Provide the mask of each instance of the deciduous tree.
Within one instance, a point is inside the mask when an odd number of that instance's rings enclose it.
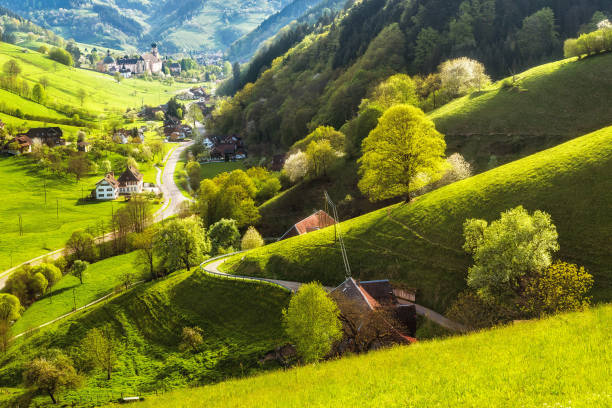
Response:
[[[263,239],[257,230],[251,225],[247,230],[242,238],[241,243],[241,250],[248,250],[260,247],[264,245],[265,243]]]
[[[386,111],[379,121],[378,125],[362,143],[363,155],[359,160],[361,179],[358,185],[361,191],[373,201],[377,201],[397,197],[403,197],[408,202],[410,192],[438,179],[441,175],[441,171],[444,165],[443,155],[446,147],[443,136],[437,132],[433,123],[421,110],[409,105],[396,105]]]
[[[83,340],[81,346],[83,353],[86,357],[93,365],[106,372],[107,380],[111,380],[111,375],[117,361],[117,354],[119,342],[109,324],[100,328],[94,328],[89,331]]]
[[[560,248],[557,242],[558,234],[549,214],[538,210],[531,215],[521,206],[502,213],[501,218],[490,223],[481,219],[468,219],[464,224],[465,250],[474,257],[474,265],[468,269],[467,284],[485,299],[495,298],[504,300],[510,298],[512,302],[521,290],[520,284],[521,278],[532,273],[540,273],[550,266],[552,261],[552,254]]]
[[[295,345],[298,353],[304,363],[311,363],[319,360],[330,352],[333,344],[342,338],[342,327],[339,317],[339,310],[336,304],[327,294],[324,288],[318,283],[304,284],[291,299],[288,308],[283,311],[283,321],[287,334]]]
[[[38,390],[47,393],[52,400],[53,404],[57,403],[55,396],[56,393],[65,389],[74,389],[79,387],[82,382],[82,378],[77,373],[71,360],[60,352],[55,350],[50,357],[39,357],[28,363],[23,374],[25,384]]]
[[[180,346],[182,350],[190,349],[194,352],[197,352],[203,343],[204,342],[203,335],[203,330],[197,326],[195,327],[184,327],[182,330],[182,340]]]
[[[85,261],[77,260],[76,259],[73,263],[71,270],[72,274],[79,279],[79,280],[82,285],[85,271],[87,270],[89,263]]]
[[[171,220],[159,229],[155,237],[155,241],[154,245],[156,256],[160,259],[163,266],[170,272],[183,268],[190,270],[192,266],[196,265],[203,260],[203,256],[209,252],[211,248],[210,242],[202,225],[200,220],[194,216],[188,218]]]

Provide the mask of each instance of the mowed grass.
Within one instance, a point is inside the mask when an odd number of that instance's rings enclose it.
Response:
[[[90,329],[110,324],[121,343],[118,352],[118,363],[111,380],[107,381],[104,373],[95,370],[87,373],[84,388],[61,395],[61,400],[69,405],[74,401],[86,401],[93,395],[101,394],[96,405],[118,399],[121,393],[147,395],[163,389],[170,389],[191,384],[207,384],[238,376],[256,373],[269,367],[259,363],[259,359],[267,352],[286,342],[281,323],[282,309],[287,306],[290,294],[278,286],[250,281],[241,281],[209,275],[199,269],[192,272],[179,271],[161,280],[139,285],[119,296],[96,305],[42,329],[27,337],[18,339],[8,352],[0,357],[0,385],[18,388],[22,383],[22,372],[25,364],[50,348],[59,348],[70,354]],[[182,328],[199,326],[203,331],[204,343],[198,352],[180,350]],[[49,404],[49,397],[41,394],[32,404]],[[111,262],[123,263],[127,270],[131,266],[125,256]]]
[[[612,306],[604,306],[586,312],[559,316],[539,321],[532,321],[461,337],[421,343],[339,360],[276,372],[242,380],[234,380],[211,386],[151,398],[140,404],[143,408],[166,407],[295,407],[400,407],[404,408],[431,407],[563,407],[584,408],[612,406],[612,387],[609,380],[612,363]]]
[[[0,157],[0,188],[2,195],[0,202],[0,270],[4,270],[23,262],[62,247],[74,230],[97,226],[110,220],[112,213],[124,205],[123,201],[110,202],[92,201],[82,204],[80,199],[89,195],[96,182],[102,179],[100,175],[87,177],[76,183],[73,178],[54,176],[39,170],[31,160],[25,157]],[[23,235],[20,235],[19,221],[21,215]],[[47,201],[45,205],[45,182]]]
[[[44,55],[37,52],[31,52],[23,53],[23,48],[5,43],[0,43],[0,65],[11,59],[17,60],[22,68],[21,78],[26,79],[31,87],[40,81],[41,77],[46,77],[50,84],[47,90],[47,97],[56,103],[80,107],[81,103],[78,96],[79,89],[87,91],[87,96],[82,107],[96,114],[123,113],[127,107],[138,108],[143,105],[157,105],[165,102],[175,93],[179,90],[185,88],[185,84],[175,84],[168,86],[156,81],[148,81],[137,79],[124,80],[120,83],[116,82],[112,76],[88,70],[72,68],[56,63]],[[36,110],[21,110],[27,113],[36,114]]]
[[[141,270],[136,270],[133,264],[139,254],[135,252],[129,254],[113,257],[90,265],[86,271],[82,285],[77,277],[70,275],[66,275],[57,283],[41,298],[28,308],[22,316],[12,327],[11,334],[16,335],[22,333],[73,311],[74,306],[80,308],[112,292],[114,288],[122,284],[122,276],[127,273],[133,274],[133,280],[138,281],[145,278],[145,273]]]
[[[606,54],[582,60],[570,59],[539,66],[515,76],[518,87],[507,89],[503,87],[503,81],[512,81],[512,77],[498,82],[481,92],[476,92],[453,101],[430,114],[438,129],[445,134],[450,150],[458,150],[471,159],[476,159],[481,168],[485,168],[490,155],[503,156],[502,162],[516,159],[610,125],[612,118],[609,103],[609,90],[612,85],[612,54]]]
[[[460,292],[466,289],[466,274],[472,260],[462,249],[463,242],[462,225],[467,218],[498,219],[501,212],[522,205],[530,211],[539,209],[550,213],[559,233],[560,250],[556,255],[559,259],[583,265],[594,275],[595,283],[592,293],[596,301],[612,301],[612,216],[612,127],[582,137],[429,193],[408,204],[398,204],[343,222],[340,226],[344,238],[353,276],[360,279],[388,278],[418,289],[417,302],[443,313]],[[344,270],[339,245],[334,240],[334,227],[278,242],[231,258],[223,267],[239,274],[246,274],[306,282],[316,280],[331,286],[338,284],[344,279]]]

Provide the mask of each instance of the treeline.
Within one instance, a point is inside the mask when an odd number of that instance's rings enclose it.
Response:
[[[612,12],[612,4],[602,0],[589,0],[577,4],[568,0],[555,1],[501,0],[425,0],[418,3],[393,0],[367,0],[352,7],[345,16],[339,17],[321,33],[308,34],[299,44],[288,44],[284,47],[291,50],[276,60],[270,55],[265,62],[274,60],[271,68],[263,71],[265,63],[258,65],[254,58],[253,71],[260,71],[257,81],[240,81],[240,85],[252,82],[237,93],[233,99],[220,103],[209,126],[214,133],[226,134],[239,133],[245,136],[250,145],[281,146],[285,149],[321,125],[330,125],[338,129],[356,115],[360,104],[376,84],[395,73],[426,74],[436,71],[441,62],[461,55],[483,62],[490,76],[498,78],[532,65],[562,57],[563,40],[581,31],[597,11]]]
[[[564,47],[564,51],[566,58],[579,56],[577,57],[589,56],[600,53],[612,51],[612,24],[607,19],[600,22],[599,24],[601,28],[593,32],[582,34],[579,38],[575,39],[574,38],[566,40]]]

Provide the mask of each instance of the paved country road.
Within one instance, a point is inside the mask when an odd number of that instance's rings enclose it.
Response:
[[[174,177],[177,165],[183,152],[194,143],[189,141],[189,143],[185,143],[178,147],[170,153],[167,159],[162,173],[158,175],[157,182],[164,196],[164,204],[160,210],[155,215],[155,220],[158,221],[172,216],[178,212],[183,201],[192,201],[184,196],[174,181]]]
[[[174,181],[174,173],[178,162],[184,150],[190,146],[193,142],[189,142],[181,145],[168,153],[165,159],[166,164],[163,171],[158,176],[157,183],[164,195],[164,203],[162,207],[154,216],[155,222],[172,216],[178,212],[182,203],[188,199],[184,197]],[[51,259],[56,259],[62,256],[65,249],[61,248],[26,261],[12,268],[0,273],[0,290],[4,288],[6,282],[11,274],[20,267],[25,264],[36,265],[46,258]],[[112,232],[102,237],[97,238],[105,240],[112,238]]]
[[[225,262],[230,255],[223,256],[224,257],[202,266],[205,271],[216,275],[232,277],[248,280],[254,280],[267,282],[275,284],[285,288],[293,292],[297,291],[304,283],[271,279],[246,276],[242,276],[232,275],[222,272],[218,269],[221,264]],[[434,311],[425,307],[403,299],[398,299],[400,304],[415,305],[416,313],[424,317],[449,330],[457,332],[463,332],[467,329],[462,325],[449,319]],[[334,288],[329,287],[324,288],[329,292]]]

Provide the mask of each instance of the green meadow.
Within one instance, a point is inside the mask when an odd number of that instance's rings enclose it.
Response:
[[[596,301],[612,301],[612,251],[610,245],[611,220],[608,213],[612,204],[612,127],[601,130],[423,195],[409,204],[396,204],[344,222],[340,224],[354,278],[363,279],[387,278],[418,289],[417,302],[443,313],[459,293],[466,288],[465,278],[472,259],[463,251],[462,225],[467,218],[497,219],[502,211],[521,205],[531,211],[539,209],[550,213],[559,233],[560,250],[556,255],[559,259],[585,266],[596,279],[592,293]],[[238,274],[270,277],[305,282],[317,280],[327,285],[336,285],[345,278],[339,245],[334,240],[334,227],[325,229],[265,246],[232,258],[222,266]]]
[[[46,91],[48,100],[61,105],[66,105],[84,108],[92,114],[97,115],[100,121],[111,115],[121,114],[128,108],[139,108],[143,105],[157,105],[165,102],[179,90],[185,88],[184,84],[165,85],[158,81],[148,81],[140,79],[130,79],[117,83],[112,76],[90,70],[71,68],[55,62],[44,55],[35,51],[23,52],[24,48],[0,42],[0,65],[11,59],[16,60],[22,68],[21,78],[26,80],[31,88],[44,77],[48,79],[49,85]],[[61,114],[38,104],[13,95],[9,105],[22,107],[21,112],[48,117],[66,117]],[[80,90],[85,90],[87,95],[82,105],[78,95]]]
[[[80,202],[81,197],[88,195],[100,179],[101,175],[85,177],[78,184],[72,177],[68,178],[44,173],[29,159],[25,157],[12,158],[0,157],[0,188],[3,192],[3,198],[0,203],[0,271],[64,246],[65,242],[73,231],[90,227],[98,227],[101,221],[109,221],[111,214],[123,205],[123,201],[107,202]],[[20,235],[19,222],[20,215],[22,220],[22,235]],[[45,184],[47,200],[45,204]]]
[[[176,391],[160,397],[147,398],[140,406],[144,408],[167,407],[185,408],[194,406],[227,408],[238,407],[294,408],[301,407],[387,407],[410,408],[433,407],[494,407],[498,408],[533,407],[570,407],[575,408],[612,407],[612,388],[609,381],[612,362],[612,306],[607,305],[584,312],[558,316],[538,321],[531,321],[469,335],[442,340],[427,341],[407,346],[292,369],[185,391]]]
[[[113,257],[90,265],[83,276],[83,285],[78,278],[72,275],[66,275],[58,282],[42,297],[29,307],[22,316],[12,327],[12,335],[17,335],[73,311],[74,307],[80,308],[110,293],[118,286],[122,285],[122,276],[127,273],[133,274],[133,280],[138,281],[148,277],[141,271],[134,268],[134,262],[139,255],[135,252],[129,254]]]

